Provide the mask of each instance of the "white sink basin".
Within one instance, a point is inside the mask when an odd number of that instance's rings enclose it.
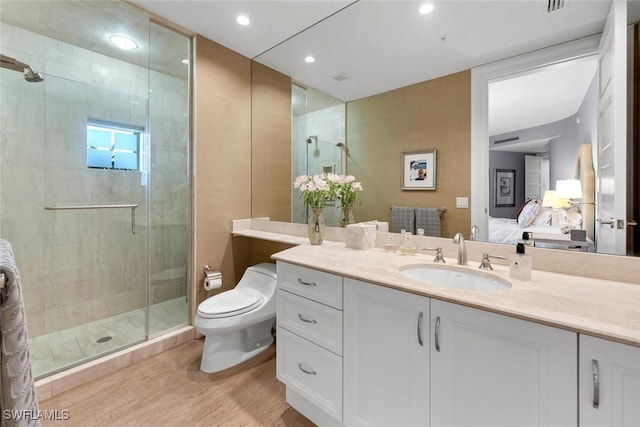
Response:
[[[482,271],[476,271],[463,267],[456,267],[428,264],[426,265],[417,265],[407,266],[400,269],[402,274],[413,279],[435,286],[461,290],[485,292],[499,292],[511,288],[511,283],[504,279]]]

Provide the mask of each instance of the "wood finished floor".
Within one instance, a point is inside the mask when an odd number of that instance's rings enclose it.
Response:
[[[43,421],[41,425],[54,427],[69,426],[118,426],[178,426],[182,427],[201,426],[265,426],[306,427],[315,425],[285,403],[285,386],[275,378],[275,346],[250,360],[222,372],[211,374],[202,373],[199,369],[203,344],[203,339],[191,341],[139,362],[110,375],[95,380],[39,403],[41,411],[68,410],[69,420]]]

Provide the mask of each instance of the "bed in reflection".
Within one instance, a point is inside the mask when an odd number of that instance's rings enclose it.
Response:
[[[514,244],[523,239],[524,232],[534,242],[535,246],[552,248],[571,249],[586,251],[595,251],[594,226],[594,218],[595,176],[591,154],[591,144],[585,144],[580,147],[577,154],[574,178],[579,180],[582,197],[570,203],[566,201],[567,207],[557,207],[543,206],[543,201],[538,199],[532,199],[525,202],[520,208],[515,218],[501,218],[489,217],[488,226],[489,242],[496,243]],[[584,238],[576,239],[575,234],[572,239],[571,230],[584,230]]]

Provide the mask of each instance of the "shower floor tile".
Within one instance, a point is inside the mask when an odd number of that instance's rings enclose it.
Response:
[[[29,344],[33,377],[41,378],[47,375],[78,364],[84,361],[144,340],[145,336],[145,312],[142,308],[125,313],[88,323],[84,325],[29,339]],[[153,336],[171,328],[187,323],[187,306],[185,296],[150,306],[150,323],[149,334]]]

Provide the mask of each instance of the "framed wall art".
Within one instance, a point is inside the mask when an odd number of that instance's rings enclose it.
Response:
[[[515,207],[515,169],[496,169],[495,182],[495,207]]]
[[[402,153],[402,190],[436,190],[436,149]]]

